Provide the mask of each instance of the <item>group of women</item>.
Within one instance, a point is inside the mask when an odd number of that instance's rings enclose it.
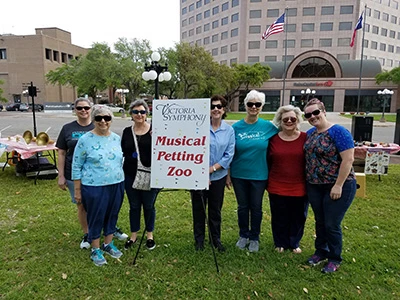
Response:
[[[265,190],[268,191],[270,201],[272,233],[276,251],[282,252],[289,248],[294,253],[301,253],[300,242],[303,235],[309,202],[314,212],[316,236],[314,253],[306,262],[313,266],[327,261],[322,271],[326,273],[336,272],[341,263],[342,241],[341,222],[355,195],[356,183],[352,167],[354,147],[353,139],[348,130],[327,120],[324,104],[317,99],[312,99],[304,106],[304,117],[313,127],[305,133],[299,130],[303,115],[299,108],[288,105],[279,108],[272,122],[261,119],[259,115],[265,102],[265,94],[252,89],[243,100],[247,111],[246,117],[230,126],[225,121],[227,102],[222,96],[212,96],[210,103],[210,143],[209,190],[191,190],[195,250],[200,251],[204,249],[206,225],[208,226],[210,243],[221,253],[226,250],[221,241],[221,213],[224,197],[224,189],[233,187],[237,202],[239,237],[235,247],[253,252],[259,251],[262,216],[262,203]],[[60,173],[59,186],[64,189],[68,187],[74,200],[78,205],[78,214],[81,225],[92,248],[91,258],[98,267],[106,263],[103,252],[117,259],[123,254],[112,242],[125,190],[128,197],[131,235],[125,245],[126,250],[135,245],[140,227],[141,206],[143,208],[147,240],[146,245],[149,250],[155,249],[153,233],[155,220],[155,202],[159,189],[141,190],[132,187],[136,175],[138,162],[145,167],[151,167],[151,125],[146,121],[149,108],[144,100],[136,100],[128,108],[134,124],[124,129],[122,139],[110,130],[113,114],[106,106],[91,106],[87,101],[78,99],[74,106],[79,120],[85,113],[92,117],[74,127],[70,124],[65,125],[56,144],[61,150],[61,161],[65,167]],[[104,242],[100,247],[100,235],[103,230]],[[70,146],[68,140],[74,140],[76,147]],[[88,232],[85,226],[83,218],[87,220]],[[67,152],[70,158],[65,159]]]

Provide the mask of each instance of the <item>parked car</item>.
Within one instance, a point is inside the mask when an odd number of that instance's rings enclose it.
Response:
[[[27,111],[29,110],[29,106],[27,104],[23,103],[11,103],[6,106],[6,110],[9,111]]]
[[[1,103],[0,105],[0,111],[4,110],[3,109],[3,105]]]
[[[103,104],[106,105],[109,109],[110,107],[110,109],[113,113],[117,112],[119,113],[123,113],[124,111],[125,110],[121,107],[117,106],[113,104]]]
[[[36,104],[35,102],[35,111],[39,112],[44,111],[44,105],[42,104]],[[32,103],[29,103],[29,107],[32,111]]]

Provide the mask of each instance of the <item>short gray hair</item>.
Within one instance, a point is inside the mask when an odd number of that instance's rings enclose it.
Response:
[[[92,107],[92,105],[91,101],[87,98],[79,97],[81,98],[77,98],[74,102],[74,108],[76,108],[78,102],[85,102],[89,105],[88,106]]]
[[[129,107],[129,112],[131,115],[131,111],[134,107],[143,106],[148,114],[149,111],[149,109],[148,105],[145,100],[141,99],[137,99],[132,102],[131,103]]]
[[[92,123],[94,121],[95,117],[95,116],[100,115],[108,115],[112,117],[113,120],[113,116],[114,118],[112,111],[105,105],[103,105],[97,104],[92,107],[91,116]]]
[[[282,120],[282,116],[284,113],[291,112],[293,111],[295,114],[297,119],[296,126],[297,129],[300,130],[300,125],[302,118],[302,113],[300,109],[301,108],[295,107],[292,105],[285,105],[287,106],[283,106],[279,107],[272,121],[272,122],[281,132],[282,128],[281,124]]]
[[[244,104],[246,105],[249,100],[256,100],[262,103],[262,107],[265,103],[265,94],[256,90],[251,90],[246,96],[244,100]]]

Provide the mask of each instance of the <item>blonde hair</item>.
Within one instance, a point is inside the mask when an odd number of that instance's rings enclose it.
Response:
[[[297,119],[296,123],[296,127],[299,131],[300,129],[300,124],[302,116],[302,113],[300,109],[301,108],[295,107],[292,105],[285,105],[287,106],[283,106],[279,107],[272,121],[273,124],[280,130],[282,130],[281,121],[282,123],[282,116],[284,113],[291,112],[293,111],[295,114]]]

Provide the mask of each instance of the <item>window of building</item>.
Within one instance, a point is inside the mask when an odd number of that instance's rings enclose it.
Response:
[[[288,8],[287,11],[286,15],[289,16],[297,16],[297,8]]]
[[[52,53],[51,49],[46,48],[45,51],[45,58],[48,60],[52,60]]]
[[[396,32],[392,30],[390,30],[389,33],[389,37],[391,38],[395,38],[396,36]]]
[[[210,0],[204,0],[204,5],[211,3],[210,2]]]
[[[214,50],[213,48],[211,52],[212,56],[217,56],[218,54],[218,48],[214,48]]]
[[[322,6],[321,9],[321,15],[333,15],[334,13],[334,6]]]
[[[386,51],[386,44],[384,43],[380,43],[380,50],[382,51]]]
[[[373,15],[374,18],[379,19],[380,19],[380,11],[376,10],[374,10]]]
[[[295,48],[295,40],[293,39],[292,39],[285,41],[285,39],[283,43],[283,47],[284,49],[287,44],[287,48]]]
[[[251,49],[260,49],[260,41],[249,41],[248,44],[248,48]]]
[[[375,49],[376,50],[377,49],[377,45],[378,45],[376,41],[371,41],[371,49]]]
[[[267,17],[278,17],[279,15],[279,9],[267,9]]]
[[[204,32],[211,30],[210,29],[210,23],[206,23],[208,24],[204,24],[203,29],[204,27]]]
[[[228,31],[225,31],[221,33],[221,40],[224,40],[228,38]]]
[[[308,48],[313,47],[313,39],[302,39],[301,42],[301,47],[304,48]]]
[[[365,40],[364,38],[364,48],[368,48],[369,46],[369,40]]]
[[[238,49],[238,44],[236,43],[232,44],[230,46],[230,51],[232,52],[236,52]]]
[[[235,7],[239,5],[239,0],[232,0],[232,4],[231,7]]]
[[[340,60],[348,60],[350,59],[350,55],[348,54],[337,54],[337,59]]]
[[[201,39],[197,39],[199,40],[196,40],[195,44],[198,46],[201,46]]]
[[[292,75],[292,78],[314,78],[323,77],[327,78],[332,77],[332,78],[336,77],[334,69],[330,63],[326,60],[322,58],[316,57],[310,57],[300,62],[295,68]]]
[[[200,34],[202,32],[202,28],[203,27],[199,26],[197,27],[196,28],[196,34]]]
[[[303,10],[303,16],[314,16],[315,14],[315,7],[304,7]]]
[[[249,18],[252,19],[257,18],[261,18],[261,15],[262,11],[260,10],[250,10],[249,13]]]
[[[189,24],[193,24],[194,22],[194,16],[193,16],[189,18]]]
[[[387,36],[387,29],[385,28],[381,28],[381,35],[383,36]]]
[[[250,0],[250,3],[253,3],[262,2],[262,0]]]
[[[202,5],[202,0],[200,0],[196,2],[196,8],[200,8]]]
[[[339,30],[350,30],[354,29],[352,27],[352,22],[339,22]]]
[[[290,62],[291,61],[294,59],[294,55],[288,55],[286,56],[282,56],[282,61]]]
[[[265,56],[264,61],[267,62],[273,62],[277,61],[277,56]]]
[[[385,66],[385,59],[383,58],[378,58],[379,61],[382,66]]]
[[[68,54],[68,61],[72,61],[74,59],[72,54]]]
[[[222,48],[221,46],[221,49],[220,53],[222,54],[226,54],[228,51],[228,47],[227,46],[223,46]]]
[[[230,66],[234,65],[232,64],[237,64],[237,58],[233,58],[231,59],[230,60]]]
[[[400,54],[400,47],[398,46],[396,46],[396,53],[399,54]]]
[[[366,22],[365,27],[365,32],[370,32],[370,24],[367,24]]]
[[[372,33],[377,34],[379,33],[379,27],[374,25],[372,27]]]
[[[319,46],[322,47],[331,47],[332,45],[332,39],[330,38],[323,38],[319,40]]]
[[[254,26],[249,26],[249,34],[257,34],[261,33],[261,26],[259,25],[252,25]]]
[[[350,44],[351,39],[349,38],[338,38],[338,42],[337,46],[347,46],[347,48]]]
[[[189,12],[194,11],[195,7],[195,6],[194,2],[193,4],[189,5]]]
[[[189,32],[189,36],[193,36],[194,34],[194,29],[190,29]]]
[[[269,49],[270,48],[277,48],[278,46],[278,41],[276,40],[266,40],[265,48]]]
[[[248,62],[251,63],[255,63],[259,62],[259,56],[248,56]]]
[[[185,31],[186,32],[182,32],[181,38],[183,39],[187,38],[187,32]]]
[[[391,15],[391,23],[396,24],[397,24],[397,17],[393,15]]]
[[[227,65],[227,60],[221,60],[220,63],[220,65]],[[222,53],[221,52],[221,54],[222,54]]]
[[[235,22],[239,20],[239,13],[236,13],[232,15],[231,18],[231,23]]]
[[[212,9],[212,14],[215,15],[219,13],[219,6],[217,6]]]
[[[370,18],[371,14],[371,8],[367,7],[366,10],[366,16],[369,16]]]
[[[382,15],[382,20],[388,22],[389,20],[389,14],[383,12]]]
[[[286,29],[287,32],[296,32],[296,24],[287,24],[285,29]]]
[[[313,23],[302,23],[302,31],[305,32],[310,32],[314,31],[314,28],[315,24]]]
[[[376,57],[374,56],[370,56],[371,61],[372,60],[376,60]]]
[[[210,37],[205,37],[203,40],[203,44],[206,45],[210,43]]]
[[[324,23],[320,23],[320,31],[332,31],[333,29],[333,22],[328,22]]]
[[[5,48],[1,48],[3,49],[0,49],[0,59],[2,60],[6,60],[7,58],[7,50]]]
[[[235,37],[238,36],[238,30],[239,32],[238,28],[234,28],[236,29],[232,29],[231,32],[231,37]]]
[[[388,52],[393,53],[394,53],[394,45],[388,45]]]
[[[184,3],[188,0],[182,0],[182,3]]]
[[[67,63],[67,54],[63,52],[61,54],[61,62],[63,63]]]
[[[345,6],[340,6],[340,14],[353,14],[353,5],[343,5]]]
[[[229,18],[227,17],[225,17],[221,19],[221,26],[227,25],[229,21]]]
[[[400,32],[398,32],[397,35],[397,39],[400,40]]]
[[[226,2],[222,4],[221,9],[223,11],[225,11],[229,9],[229,2]]]
[[[202,20],[202,13],[200,13],[196,15],[196,21],[198,21]]]
[[[212,43],[217,42],[218,42],[219,38],[219,35],[218,34],[214,34],[213,36],[212,34]]]
[[[204,18],[206,18],[210,17],[210,10],[206,10],[205,12],[204,10]]]
[[[185,8],[182,8],[181,14],[184,15],[187,13],[187,7],[183,7]]]
[[[391,59],[387,59],[386,64],[388,67],[393,67],[393,60]]]
[[[212,28],[214,29],[219,27],[219,20],[216,20],[212,22]]]
[[[182,20],[182,27],[188,26],[187,25],[187,19],[183,19],[185,20]]]

